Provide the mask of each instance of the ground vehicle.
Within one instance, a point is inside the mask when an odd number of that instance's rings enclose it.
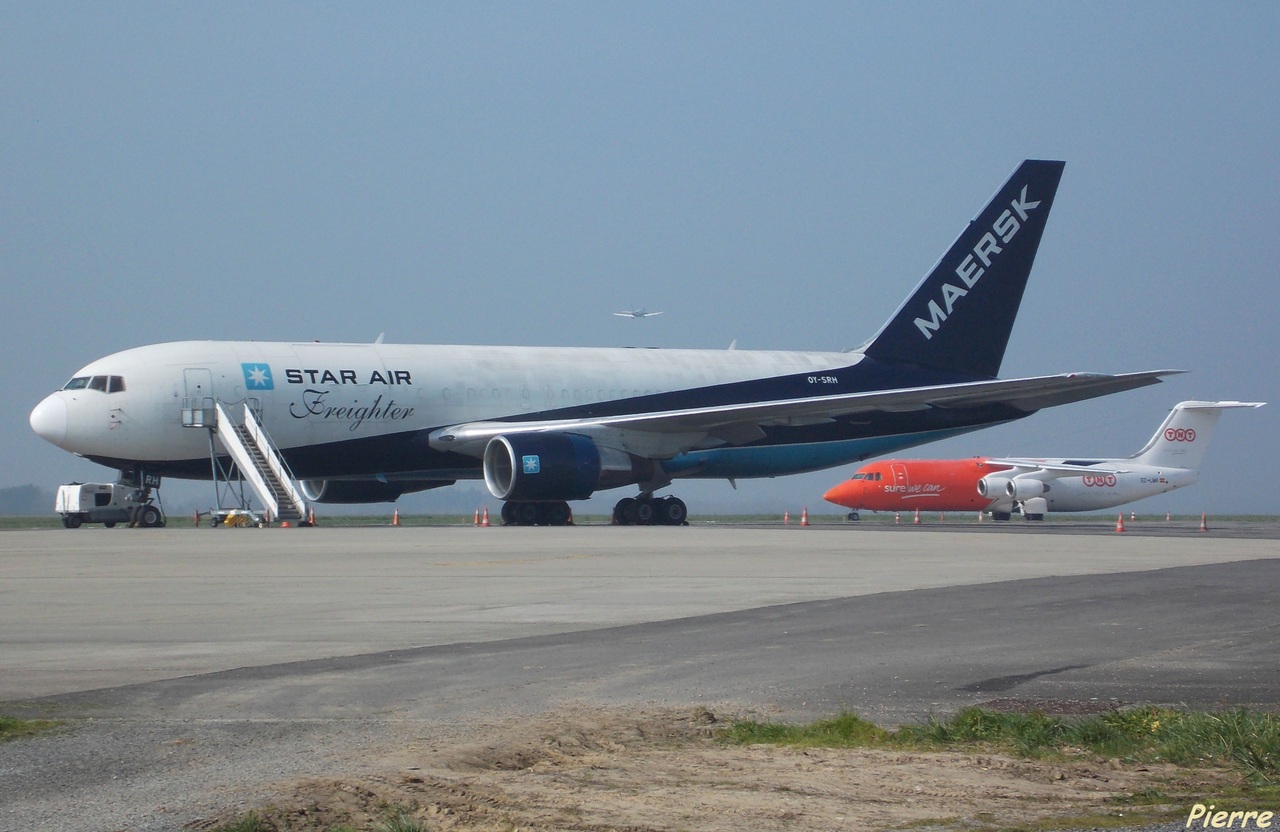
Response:
[[[73,483],[60,486],[56,495],[55,510],[62,515],[63,525],[67,528],[77,528],[84,523],[102,523],[109,529],[121,522],[148,527],[159,527],[165,525],[165,517],[160,507],[153,503],[150,489],[118,482],[114,483]]]

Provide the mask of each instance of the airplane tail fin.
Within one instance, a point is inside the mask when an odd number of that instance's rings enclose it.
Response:
[[[1226,401],[1218,402],[1188,401],[1176,405],[1145,447],[1130,459],[1134,462],[1143,465],[1196,469],[1201,464],[1214,428],[1222,411],[1229,408],[1260,407],[1266,403]]]
[[[974,219],[876,336],[860,351],[876,360],[911,364],[991,378],[996,378],[1065,164],[1061,161],[1025,160]]]

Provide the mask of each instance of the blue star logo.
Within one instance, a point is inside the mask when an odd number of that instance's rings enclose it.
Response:
[[[274,384],[269,365],[265,364],[243,363],[242,368],[244,373],[246,390],[274,390]]]
[[[528,474],[536,474],[540,473],[540,459],[539,455],[526,455],[522,457],[523,473]]]

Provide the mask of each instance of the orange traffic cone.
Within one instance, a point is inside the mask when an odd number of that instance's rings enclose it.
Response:
[[[292,526],[291,525],[288,520],[281,522],[280,527],[281,528],[289,528]]]
[[[489,512],[487,506],[485,506],[484,509],[480,525],[483,527],[490,527],[490,523]]]
[[[1117,523],[1115,528],[1115,532],[1120,533],[1125,531],[1124,523],[1123,518],[1123,514],[1119,512],[1117,519]]]
[[[945,513],[940,513],[939,521],[941,522],[945,522]]]
[[[308,513],[308,521],[309,525],[314,526],[316,525],[314,510],[315,509],[311,508]]]
[[[790,521],[789,516],[789,511],[784,511],[784,516],[783,521],[784,525],[789,525]]]
[[[401,524],[397,506],[393,511],[392,523],[390,524],[393,526],[400,526]]]
[[[920,524],[921,522],[919,509],[917,508],[915,511],[913,524]]]
[[[1199,531],[1206,532],[1209,530],[1207,524],[1207,519],[1206,514],[1202,512],[1201,525],[1200,523]]]
[[[480,524],[480,510],[476,509],[473,521],[473,525],[478,527]]]
[[[800,522],[800,526],[804,527],[808,527],[810,524],[807,512],[807,507],[803,507],[802,514]]]

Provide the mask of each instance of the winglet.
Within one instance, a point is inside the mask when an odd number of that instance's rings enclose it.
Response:
[[[1023,162],[972,222],[966,228],[911,295],[862,352],[875,360],[912,364],[991,378],[997,375],[1065,164],[1061,161],[1028,160]]]

